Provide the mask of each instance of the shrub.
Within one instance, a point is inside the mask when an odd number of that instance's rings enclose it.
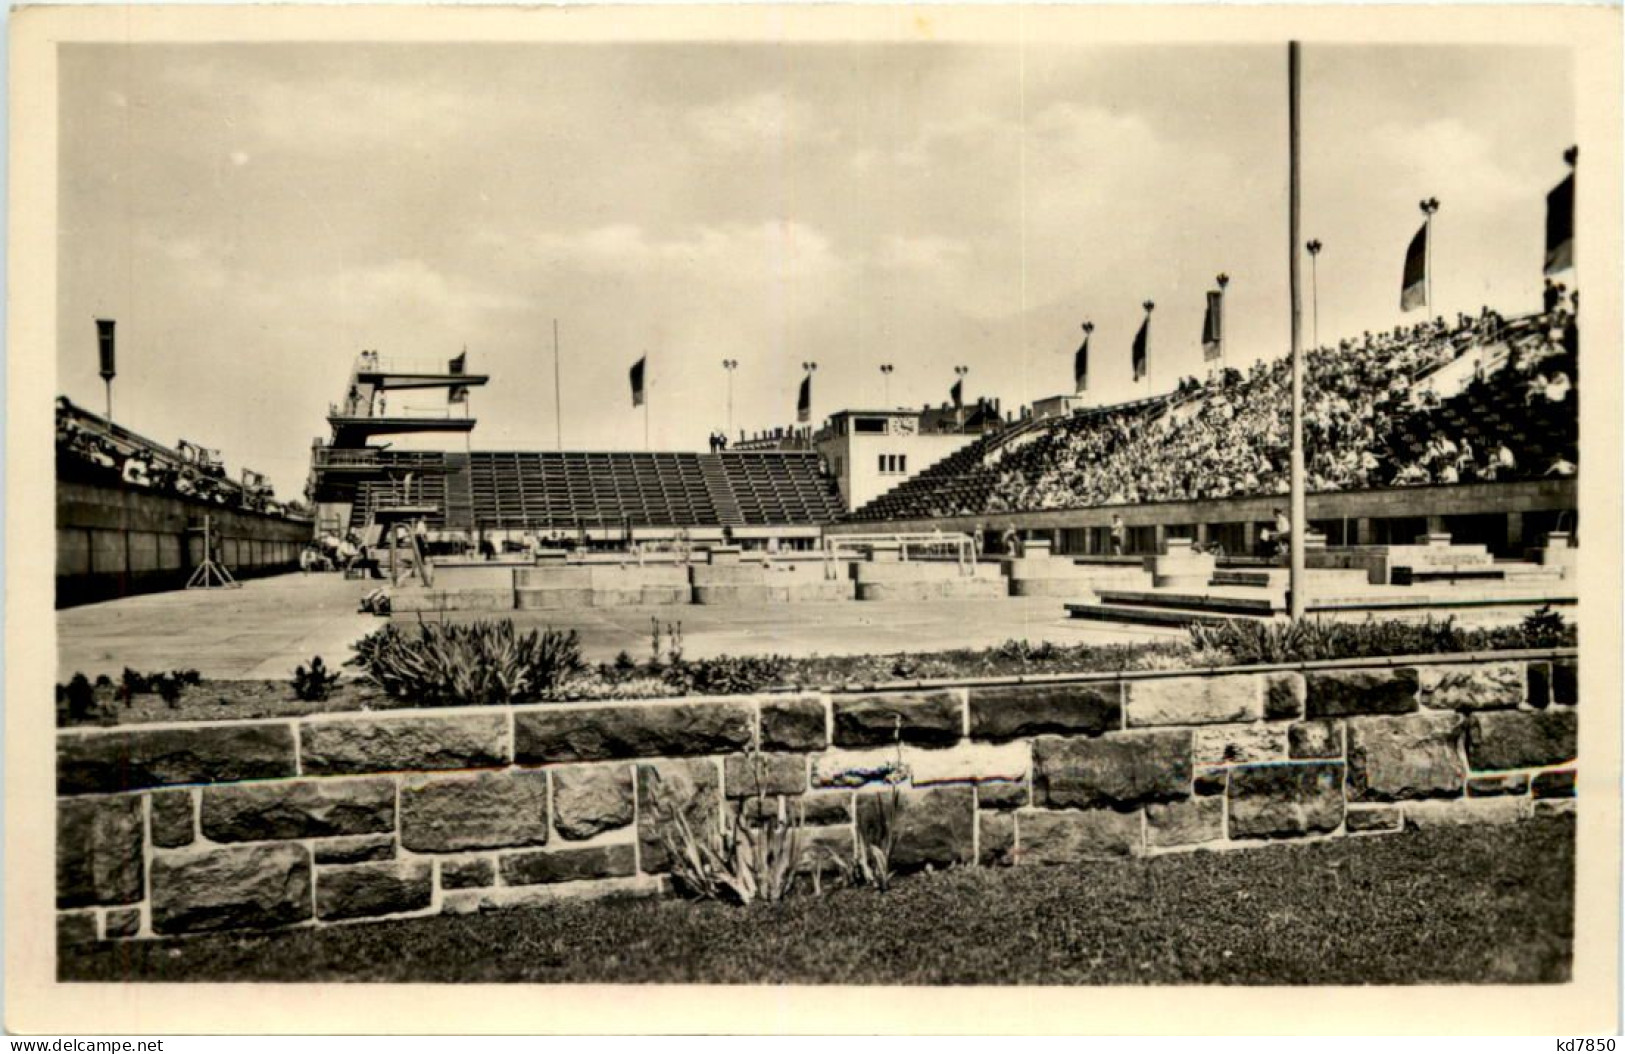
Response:
[[[100,714],[93,684],[84,674],[76,672],[67,685],[63,693],[69,718],[76,721],[87,721],[95,719]]]
[[[664,679],[679,694],[733,694],[754,692],[783,683],[791,661],[783,655],[761,656],[726,656],[676,664],[665,670]]]
[[[657,835],[669,859],[673,880],[680,890],[694,897],[744,905],[754,901],[779,902],[789,894],[805,860],[806,851],[800,824],[788,820],[785,798],[777,797],[774,811],[762,808],[766,799],[760,794],[738,801],[732,810],[723,813],[721,827],[697,834],[683,805],[675,805],[656,792]],[[759,755],[752,751],[746,763],[760,765]]]
[[[149,679],[149,682],[168,706],[173,708],[177,705],[184,688],[184,682],[177,672],[159,674]]]
[[[409,631],[392,624],[363,638],[356,646],[356,661],[387,694],[423,705],[488,705],[534,700],[554,690],[566,679],[584,670],[577,633],[548,629],[519,634],[510,620],[422,624]]]
[[[297,698],[304,701],[325,701],[341,679],[341,674],[335,671],[329,671],[319,655],[313,658],[308,669],[303,665],[297,666],[293,676],[293,686]]]

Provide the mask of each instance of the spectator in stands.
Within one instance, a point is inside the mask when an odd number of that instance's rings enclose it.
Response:
[[[1560,454],[1552,462],[1545,472],[1544,476],[1555,476],[1561,478],[1573,478],[1577,473],[1577,464]]]
[[[1566,399],[1571,389],[1571,384],[1566,372],[1559,370],[1551,376],[1545,388],[1545,395],[1548,401],[1555,403],[1561,403]]]
[[[1543,298],[1543,312],[1549,315],[1554,312],[1561,302],[1561,294],[1557,286],[1551,279],[1547,278],[1544,283]]]

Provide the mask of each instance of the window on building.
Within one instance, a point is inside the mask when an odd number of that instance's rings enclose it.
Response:
[[[853,432],[858,433],[883,434],[887,431],[887,420],[883,418],[856,418],[853,422]]]
[[[906,455],[897,455],[897,467],[896,471],[900,473],[906,473]]]

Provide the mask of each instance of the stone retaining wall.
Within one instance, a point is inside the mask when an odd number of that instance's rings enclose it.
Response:
[[[747,808],[754,792],[783,796],[814,842],[844,854],[880,824],[893,783],[900,788],[896,868],[1070,864],[1098,857],[1257,846],[1280,840],[1365,835],[1430,825],[1511,822],[1541,811],[1573,809],[1577,727],[1576,658],[1569,650],[1536,656],[1419,659],[1402,666],[1345,664],[1186,675],[1147,674],[843,693],[363,713],[58,732],[57,892],[60,932],[66,940],[135,938],[475,911],[566,896],[667,892],[654,803],[683,806],[696,824],[714,822],[724,808]]]

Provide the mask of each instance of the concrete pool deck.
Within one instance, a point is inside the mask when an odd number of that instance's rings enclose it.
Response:
[[[448,617],[461,621],[506,616],[523,629],[546,625],[579,632],[588,661],[610,661],[622,649],[641,661],[650,649],[650,618],[682,625],[686,656],[696,659],[724,654],[845,655],[988,647],[1012,638],[1060,644],[1136,642],[1185,638],[1183,629],[1086,623],[1070,619],[1060,598],[1004,598],[932,602],[837,602],[726,607],[698,605],[456,613]],[[57,611],[59,680],[76,673],[117,675],[126,665],[144,671],[191,667],[214,679],[289,679],[294,668],[319,654],[331,667],[349,656],[352,643],[387,620],[356,611],[360,598],[379,583],[345,580],[336,574],[291,574],[247,581],[240,589],[156,593]],[[416,615],[401,614],[400,622],[415,621]]]

